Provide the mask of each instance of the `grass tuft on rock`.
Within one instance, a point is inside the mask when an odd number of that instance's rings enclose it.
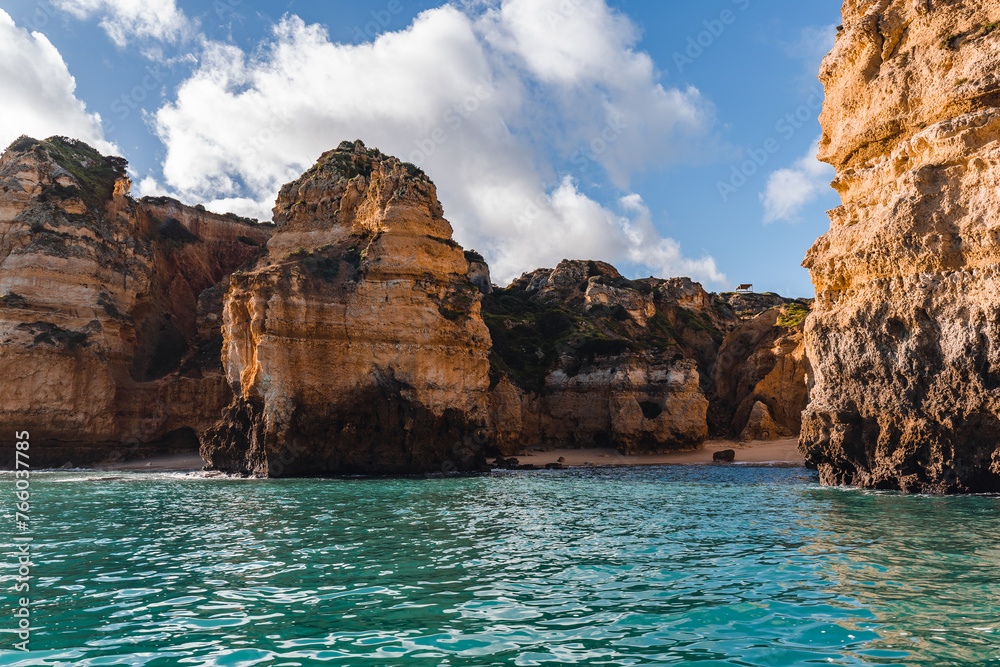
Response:
[[[810,308],[806,305],[799,302],[793,302],[783,307],[782,312],[777,321],[776,326],[791,328],[797,327],[801,325],[810,312]]]

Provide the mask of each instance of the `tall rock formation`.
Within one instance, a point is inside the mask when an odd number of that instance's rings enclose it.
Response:
[[[791,301],[740,322],[728,335],[720,348],[712,372],[712,381],[710,422],[716,432],[747,440],[760,440],[799,435],[802,415],[808,401],[807,380],[809,364],[806,358],[803,330],[808,307],[803,301]]]
[[[693,346],[714,350],[712,335],[723,337],[707,314],[714,299],[690,281],[625,280],[614,267],[602,262],[564,260],[554,269],[541,269],[525,275],[486,299],[486,317],[493,338],[491,406],[493,421],[501,431],[502,454],[514,454],[523,447],[534,445],[578,447],[613,446],[626,453],[665,451],[697,447],[707,437],[706,411],[709,403],[701,390],[698,363],[679,351],[686,335]],[[683,311],[698,328],[682,326],[675,302],[667,302],[671,286],[684,282],[700,312]]]
[[[58,137],[42,141],[22,137],[0,157],[0,346],[0,423],[8,439],[15,430],[31,433],[33,467],[87,462],[197,446],[197,435],[214,421],[231,396],[220,369],[220,335],[212,330],[206,290],[257,252],[270,235],[270,229],[231,218],[195,211],[170,200],[146,203],[130,199],[124,159],[105,157],[85,144]],[[13,462],[12,448],[2,448],[0,466]]]
[[[304,176],[282,188],[275,209],[276,233],[268,244],[268,256],[253,269],[232,276],[224,305],[224,365],[236,398],[218,425],[207,434],[201,452],[210,465],[227,471],[266,476],[287,476],[332,473],[406,473],[476,469],[484,463],[490,337],[480,315],[481,290],[468,279],[469,264],[444,217],[433,183],[417,168],[364,146],[359,140],[324,154]]]
[[[494,289],[484,258],[455,244],[431,183],[419,169],[354,142],[344,143],[279,193],[273,225],[205,211],[167,198],[132,199],[123,158],[106,158],[81,142],[56,137],[43,141],[20,138],[0,158],[0,395],[0,431],[30,431],[33,467],[79,464],[198,449],[209,464],[224,471],[265,476],[359,473],[386,474],[481,469],[487,453],[513,454],[529,446],[614,446],[627,454],[695,448],[710,434],[769,437],[794,430],[805,391],[800,325],[784,321],[801,317],[808,305],[772,295],[709,294],[687,278],[627,280],[610,264],[574,260],[526,274],[504,289]],[[0,448],[0,468],[13,464],[13,448]]]
[[[816,307],[806,326],[807,353],[814,372],[811,401],[804,415],[800,447],[825,483],[932,492],[1000,491],[1000,154],[1000,2],[990,1],[934,0],[846,0],[835,49],[824,59],[820,76],[826,88],[820,158],[836,167],[841,206],[831,211],[832,226],[805,257],[817,291]]]

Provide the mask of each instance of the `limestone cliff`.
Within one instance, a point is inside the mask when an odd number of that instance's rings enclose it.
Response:
[[[707,437],[706,411],[709,403],[700,388],[697,362],[680,353],[681,340],[689,339],[691,349],[714,349],[712,336],[722,337],[705,310],[705,320],[691,311],[685,311],[693,326],[684,326],[678,311],[664,309],[672,281],[627,281],[610,265],[592,261],[564,261],[555,268],[533,271],[486,299],[486,319],[493,337],[491,406],[493,419],[502,429],[502,453],[510,454],[527,445],[614,446],[625,452],[662,451],[695,447]],[[699,309],[713,300],[699,288],[687,281]]]
[[[820,76],[826,88],[820,157],[838,170],[834,185],[843,203],[831,212],[831,230],[816,242],[805,259],[817,290],[816,308],[806,325],[806,349],[814,374],[811,401],[804,415],[800,446],[825,483],[934,492],[1000,491],[1000,275],[997,268],[1000,257],[1000,45],[1000,3],[932,0],[846,1],[843,8],[843,24],[832,52],[824,60]]]
[[[410,473],[476,469],[484,463],[490,337],[480,315],[481,290],[466,277],[470,267],[437,200],[435,186],[417,168],[365,147],[359,140],[324,154],[313,168],[281,190],[275,209],[276,232],[268,244],[268,256],[252,269],[232,276],[223,307],[224,365],[236,399],[202,444],[202,456],[217,469],[264,476],[281,476],[335,473]]]
[[[455,243],[432,184],[420,170],[353,141],[342,144],[278,194],[274,225],[211,213],[164,197],[132,200],[122,158],[106,158],[84,144],[58,137],[46,141],[20,138],[0,159],[0,374],[0,427],[31,432],[33,465],[76,464],[198,448],[209,464],[224,471],[269,476],[353,473],[383,474],[482,469],[487,453],[513,454],[530,445],[614,446],[629,454],[697,447],[708,434],[768,437],[794,431],[805,389],[800,326],[784,322],[806,307],[775,295],[711,294],[686,278],[627,280],[612,266],[596,261],[568,261],[526,274],[503,290],[493,287],[485,260]],[[4,447],[0,466],[10,466],[13,451]]]
[[[219,352],[198,316],[198,296],[258,250],[236,239],[238,235],[262,245],[271,234],[264,228],[194,211],[178,205],[167,208],[130,199],[124,159],[104,157],[85,144],[57,137],[42,142],[21,137],[0,158],[0,378],[0,425],[6,433],[27,429],[32,436],[32,466],[56,465],[146,454],[168,448],[197,448],[197,435],[231,399],[221,371]],[[178,219],[199,218],[204,239]],[[0,464],[9,465],[13,454],[4,446]]]
[[[742,321],[728,334],[719,351],[712,373],[711,410],[710,421],[720,435],[736,436],[746,440],[764,440],[798,435],[801,427],[801,414],[807,404],[808,394],[807,388],[808,362],[806,358],[803,331],[808,304],[802,301],[790,301]]]
[[[738,434],[748,420],[755,400],[765,400],[780,414],[785,432],[798,434],[797,412],[805,404],[805,377],[793,360],[786,327],[776,325],[782,314],[771,307],[789,301],[775,295],[712,295],[686,278],[626,280],[611,266],[598,261],[564,261],[553,269],[539,269],[485,298],[484,313],[493,338],[491,408],[492,421],[498,425],[502,454],[510,455],[527,446],[614,446],[626,453],[661,452],[698,447],[710,433],[709,415],[725,414],[710,431],[729,437],[734,410],[742,410]],[[746,337],[738,334],[744,324],[733,308],[755,322],[757,336]],[[725,377],[718,377],[720,347],[725,353]],[[801,315],[793,326],[801,343]],[[729,378],[742,371],[752,382]],[[753,355],[752,370],[744,372],[745,361]],[[718,397],[714,384],[724,386],[724,395]]]

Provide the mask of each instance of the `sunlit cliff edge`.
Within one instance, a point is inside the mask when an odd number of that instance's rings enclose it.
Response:
[[[826,483],[912,491],[959,492],[1000,490],[1000,273],[1000,109],[1000,3],[929,0],[846,1],[835,48],[823,62],[820,77],[826,89],[820,158],[834,166],[842,205],[831,211],[832,228],[810,250],[805,261],[816,287],[816,306],[806,325],[806,348],[814,379],[799,446]]]
[[[425,473],[485,469],[487,456],[515,454],[529,446],[613,446],[629,454],[698,448],[708,435],[762,440],[798,433],[809,371],[802,331],[809,303],[771,295],[711,294],[686,278],[628,280],[607,263],[573,259],[526,274],[504,289],[492,285],[485,260],[455,242],[431,181],[420,170],[358,142],[344,142],[279,193],[273,225],[219,215],[166,198],[132,199],[123,159],[104,157],[83,143],[57,137],[42,141],[22,137],[0,157],[0,362],[6,382],[0,388],[0,421],[6,431],[31,430],[36,465],[79,464],[198,449],[211,468],[258,476]],[[13,461],[12,447],[4,446],[4,466]]]

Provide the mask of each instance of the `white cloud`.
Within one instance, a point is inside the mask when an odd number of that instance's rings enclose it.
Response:
[[[695,88],[667,89],[657,82],[658,72],[649,54],[634,51],[639,32],[627,17],[609,8],[604,0],[505,0],[476,19],[476,29],[501,65],[520,71],[520,78],[540,84],[526,87],[525,94],[534,107],[550,110],[550,118],[539,119],[535,114],[526,114],[511,127],[536,143],[544,142],[563,152],[577,166],[592,162],[603,168],[616,188],[628,189],[631,175],[693,151],[684,144],[690,135],[701,135],[713,122],[714,111]]]
[[[769,177],[765,192],[759,195],[765,209],[764,223],[769,223],[781,220],[796,222],[802,209],[817,198],[835,176],[834,168],[816,159],[819,138],[811,146],[807,154],[795,162],[792,168],[781,169],[774,172]]]
[[[557,2],[541,0],[507,0],[498,7],[488,10],[478,22],[487,40],[501,50],[519,58],[540,81],[570,85],[586,81],[612,81],[624,71],[634,67],[647,68],[651,66],[648,56],[635,54],[621,46],[634,44],[637,37],[636,29],[626,17],[612,11],[603,0],[561,0]]]
[[[633,214],[632,218],[621,218],[620,222],[625,238],[629,241],[625,250],[633,264],[645,266],[653,270],[657,275],[670,277],[681,276],[695,277],[717,283],[727,283],[727,277],[718,270],[715,260],[707,255],[695,260],[684,256],[679,243],[672,239],[660,237],[653,224],[650,212],[639,195],[634,194],[622,198],[621,205],[624,210]]]
[[[434,181],[459,243],[485,253],[499,281],[566,258],[596,258],[666,275],[690,274],[706,281],[722,279],[711,259],[687,260],[674,241],[659,236],[637,194],[620,205],[625,218],[589,197],[567,173],[567,165],[597,165],[625,194],[630,175],[650,164],[663,164],[711,122],[711,109],[695,90],[664,89],[648,55],[632,52],[635,29],[600,0],[503,0],[467,14],[450,4],[421,13],[407,30],[383,34],[373,43],[347,45],[331,42],[325,29],[288,15],[275,27],[273,37],[250,57],[234,45],[207,44],[200,66],[178,89],[176,99],[155,113],[155,130],[168,149],[163,167],[164,183],[181,198],[267,220],[279,186],[298,177],[324,151],[352,138],[421,166]],[[531,26],[535,19],[544,21],[545,31]]]
[[[85,141],[104,153],[119,153],[117,147],[105,140],[99,114],[87,112],[86,105],[75,96],[76,83],[60,53],[44,35],[19,28],[7,13],[0,9],[0,88],[3,92],[3,100],[0,104],[0,151],[23,133],[41,140],[53,135],[64,135]]]
[[[138,198],[149,196],[159,196],[169,194],[169,191],[161,186],[157,180],[153,176],[139,177],[133,174],[133,182],[132,195]]]
[[[56,6],[80,19],[88,19],[96,15],[102,17],[99,24],[117,45],[123,47],[133,40],[149,39],[171,43],[175,43],[192,34],[196,27],[176,5],[175,0],[54,0]]]

